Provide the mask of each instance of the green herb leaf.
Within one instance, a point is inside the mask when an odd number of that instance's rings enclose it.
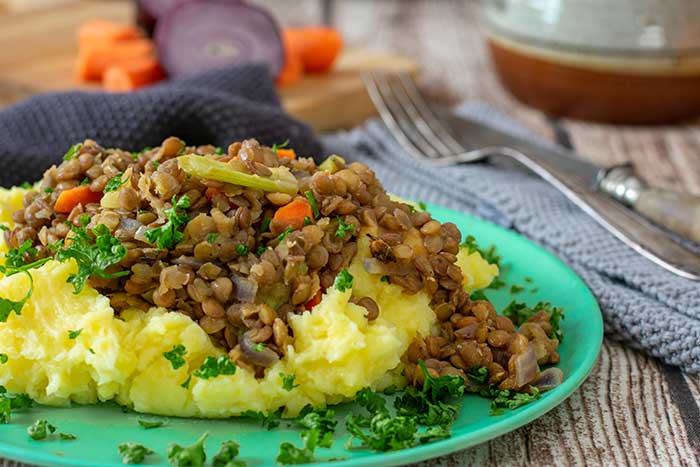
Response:
[[[483,300],[488,301],[488,298],[483,291],[484,290],[476,290],[470,294],[470,300],[475,301]]]
[[[248,254],[249,250],[248,246],[244,244],[239,244],[235,246],[235,251],[238,256],[244,256]]]
[[[387,275],[383,275],[382,277],[381,275],[380,281],[388,283],[390,283],[390,277]]]
[[[282,381],[282,387],[287,391],[291,391],[295,388],[299,386],[298,384],[295,384],[295,376],[294,374],[286,375],[280,371],[279,375]]]
[[[52,433],[56,432],[56,427],[44,419],[39,419],[35,423],[27,428],[27,432],[30,438],[34,440],[44,440]]]
[[[214,233],[210,233],[207,238],[207,242],[210,244],[212,244],[216,241],[219,236],[219,233],[217,232],[212,232]]]
[[[63,159],[64,161],[68,161],[70,160],[79,153],[83,146],[82,142],[74,145],[64,154]]]
[[[188,375],[188,377],[180,386],[186,389],[188,389],[192,378],[192,375]]]
[[[312,219],[308,216],[305,216],[303,221],[303,225],[305,226],[312,225],[313,223]]]
[[[123,173],[121,172],[115,176],[108,181],[105,186],[103,191],[106,193],[119,190],[129,179],[129,177],[123,178]]]
[[[290,233],[295,231],[296,230],[292,227],[287,227],[283,232],[279,234],[277,238],[280,242]]]
[[[485,397],[493,399],[491,403],[491,415],[499,415],[503,413],[503,409],[514,409],[538,399],[542,396],[540,393],[535,387],[531,388],[532,393],[517,392],[510,390],[499,390],[495,388],[490,388],[481,392],[482,397]]]
[[[526,304],[521,302],[512,301],[503,311],[503,315],[510,318],[518,327],[540,311],[543,310],[547,313],[552,330],[549,337],[563,340],[563,334],[560,328],[562,319],[564,319],[563,307],[555,307],[549,302],[538,302],[534,307],[530,307]]]
[[[69,339],[73,340],[77,338],[82,332],[82,327],[81,329],[69,331],[68,334]]]
[[[474,381],[479,384],[485,384],[488,382],[489,372],[487,367],[475,367],[470,369],[467,373],[468,378]]]
[[[497,290],[503,288],[506,284],[504,281],[497,277],[496,277],[487,288],[488,289]]]
[[[349,232],[353,233],[355,228],[353,224],[346,224],[340,216],[336,216],[339,224],[335,234],[335,236],[341,238],[345,238],[347,233]]]
[[[9,358],[7,354],[1,353],[0,354],[0,364],[4,364],[8,362]]]
[[[25,181],[20,184],[20,188],[30,190],[28,189],[32,189],[33,185],[28,182]]]
[[[95,355],[95,351],[91,348],[88,348],[88,350],[91,354]]]
[[[261,233],[264,233],[268,231],[272,218],[270,217],[265,217],[262,222],[261,225]]]
[[[525,290],[525,287],[519,285],[513,284],[512,286],[511,284],[510,293],[512,294],[516,294],[521,292]]]
[[[53,193],[54,191],[54,189],[50,187],[48,187],[44,189],[44,192],[47,193]]]
[[[259,246],[256,250],[256,256],[260,257],[267,249],[269,247],[263,246]]]
[[[234,459],[239,455],[240,445],[236,442],[232,440],[228,440],[223,442],[219,450],[212,459],[212,467],[245,467],[247,464],[243,461]]]
[[[171,466],[184,467],[203,467],[206,460],[206,454],[204,448],[204,443],[209,435],[209,432],[205,432],[195,443],[189,446],[183,446],[173,443],[167,448],[167,459]]]
[[[87,185],[90,184],[90,179],[88,177],[84,177],[79,184],[81,186]]]
[[[16,409],[27,408],[31,407],[34,404],[27,394],[9,394],[4,386],[0,386],[0,424],[6,424],[10,422],[12,411]]]
[[[141,444],[133,442],[127,442],[119,445],[117,449],[119,457],[120,456],[124,464],[141,464],[145,458],[145,457],[154,453],[155,452]]]
[[[254,346],[254,350],[257,352],[261,352],[264,351],[265,347],[265,344],[261,342],[259,342]]]
[[[421,201],[418,202],[418,207],[423,211],[427,211],[427,206],[425,202]]]
[[[162,427],[166,424],[162,421],[153,420],[153,421],[141,419],[138,419],[138,424],[145,429],[152,429]]]
[[[316,430],[307,430],[301,433],[301,437],[304,445],[300,448],[288,442],[281,443],[276,462],[283,465],[292,465],[310,463],[315,461],[314,451],[319,444],[320,433]]]
[[[208,379],[216,377],[220,375],[234,375],[236,370],[236,366],[227,355],[223,355],[217,358],[210,356],[206,358],[201,366],[192,374],[201,379]]]
[[[182,367],[186,362],[184,357],[187,353],[187,350],[184,345],[178,344],[173,347],[173,349],[162,354],[165,359],[171,362],[173,370],[176,370]]]
[[[78,437],[74,435],[69,433],[60,432],[58,435],[59,435],[60,440],[76,440],[77,438]]]
[[[215,150],[215,154],[220,155],[224,154],[224,151],[222,147],[217,147]]]
[[[190,207],[190,200],[187,195],[183,195],[179,200],[173,195],[172,202],[172,207],[164,210],[164,213],[168,220],[164,225],[146,231],[145,236],[148,241],[155,244],[160,248],[167,249],[171,249],[183,239],[184,235],[179,229],[185,226],[189,221],[189,217],[185,210]]]
[[[154,169],[158,169],[158,168],[160,164],[159,162],[154,160],[151,164]]]
[[[57,250],[55,259],[62,262],[74,259],[78,266],[78,272],[70,275],[67,282],[72,284],[74,288],[74,294],[79,294],[83,289],[88,277],[95,276],[107,279],[122,277],[129,274],[129,270],[111,273],[105,272],[109,268],[117,264],[123,259],[127,251],[120,241],[114,237],[106,226],[99,225],[93,229],[90,234],[85,226],[79,227],[71,225],[74,234],[69,245]]]
[[[308,190],[303,193],[309,202],[312,208],[314,219],[316,219],[320,217],[320,212],[313,194],[311,190]]]
[[[344,267],[338,274],[335,280],[335,288],[341,292],[345,292],[348,289],[352,288],[353,282],[353,276],[347,271]]]
[[[271,148],[274,153],[277,154],[277,150],[280,149],[287,148],[289,145],[289,138],[282,143],[280,144],[273,144]]]

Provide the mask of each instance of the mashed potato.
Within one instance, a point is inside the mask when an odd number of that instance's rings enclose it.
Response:
[[[8,362],[0,367],[0,384],[12,392],[25,392],[38,402],[49,405],[69,405],[72,401],[83,404],[112,400],[141,412],[192,417],[229,417],[248,410],[269,412],[285,405],[288,415],[294,415],[307,404],[324,405],[349,399],[364,386],[380,387],[397,378],[401,357],[415,336],[428,334],[436,319],[426,294],[404,295],[401,288],[381,281],[379,276],[366,273],[360,258],[367,255],[368,241],[366,237],[359,244],[359,254],[348,269],[354,277],[353,288],[344,292],[331,288],[312,312],[289,317],[289,324],[295,335],[294,345],[289,347],[287,356],[267,371],[264,378],[258,380],[248,371],[238,367],[235,374],[208,379],[193,377],[187,389],[183,384],[208,356],[221,354],[201,328],[187,316],[157,308],[148,311],[128,310],[116,318],[107,298],[87,285],[80,295],[73,295],[73,286],[65,281],[76,268],[74,262],[60,263],[53,261],[32,272],[36,289],[20,315],[11,314],[6,323],[0,323],[0,352],[8,355]],[[497,274],[499,269],[485,262],[477,252],[469,255],[462,252],[458,263],[465,273],[465,286],[471,288],[485,287]],[[10,211],[21,207],[23,189],[0,190],[0,221],[11,225]],[[20,274],[0,279],[0,295],[17,300],[24,295],[29,284],[26,276]],[[364,316],[365,309],[349,302],[352,295],[373,297],[380,309],[380,316],[370,323]],[[183,344],[187,350],[185,365],[175,371],[163,355],[177,344]],[[280,374],[294,375],[297,387],[290,391],[283,389]],[[69,339],[69,332],[83,330],[73,339]]]

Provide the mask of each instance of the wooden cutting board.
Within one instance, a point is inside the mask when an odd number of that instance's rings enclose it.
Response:
[[[98,86],[78,84],[73,77],[73,66],[77,51],[75,32],[78,26],[87,19],[100,18],[126,22],[132,21],[134,16],[132,2],[107,2],[86,0],[20,13],[0,14],[0,108],[36,93],[47,91],[86,88],[98,89]],[[376,112],[364,88],[361,77],[363,71],[376,69],[415,72],[417,67],[411,60],[391,55],[350,48],[343,53],[333,71],[323,75],[305,76],[299,84],[279,89],[284,106],[289,113],[307,122],[320,131],[348,128],[358,124]]]

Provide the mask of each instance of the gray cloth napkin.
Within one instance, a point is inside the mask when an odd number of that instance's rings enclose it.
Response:
[[[335,133],[322,138],[324,149],[370,165],[388,190],[406,198],[434,203],[479,216],[514,230],[540,244],[566,262],[589,286],[601,306],[607,335],[691,373],[700,373],[700,284],[674,275],[639,255],[610,234],[543,180],[514,169],[505,169],[484,163],[438,168],[412,158],[402,150],[380,121],[370,121],[363,126],[348,132]],[[455,110],[461,115],[528,138],[539,138],[487,105],[469,101]]]

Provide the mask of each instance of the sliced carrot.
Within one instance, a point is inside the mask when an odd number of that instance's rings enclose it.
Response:
[[[106,69],[111,66],[129,62],[133,60],[152,56],[154,48],[152,41],[140,38],[110,43],[98,43],[87,46],[81,49],[78,56],[78,61],[76,67],[76,74],[78,79],[85,81],[97,81],[101,80]]]
[[[310,311],[317,305],[321,302],[322,296],[322,290],[319,290],[311,299],[304,304],[305,309],[309,311]]]
[[[103,194],[100,192],[94,192],[86,185],[82,185],[77,187],[65,190],[60,193],[54,207],[55,211],[61,213],[69,213],[79,204],[85,205],[99,202]]]
[[[292,53],[296,53],[300,59],[306,72],[319,73],[328,71],[332,66],[343,47],[343,41],[342,37],[338,31],[332,28],[324,27],[305,27],[301,28],[288,28],[283,33],[283,37],[285,44]]]
[[[78,44],[80,48],[87,47],[99,43],[107,43],[138,38],[143,36],[140,29],[135,26],[116,22],[98,19],[93,19],[85,22],[79,27],[77,35],[78,39]]]
[[[165,75],[158,61],[155,57],[148,56],[109,66],[105,71],[103,77],[103,86],[108,91],[121,92],[133,90],[160,81],[164,79]]]
[[[312,208],[308,201],[298,198],[279,208],[274,214],[273,219],[277,221],[282,225],[296,229],[299,229],[303,227],[305,218],[313,219],[313,215]]]
[[[285,49],[285,60],[283,68],[279,73],[276,79],[277,86],[289,86],[297,83],[301,79],[303,71],[303,65],[297,51],[293,49],[287,38],[286,34],[283,33],[283,41]]]
[[[284,149],[278,148],[276,151],[278,158],[285,158],[293,160],[297,159],[296,158],[296,154],[294,150],[292,149]]]

